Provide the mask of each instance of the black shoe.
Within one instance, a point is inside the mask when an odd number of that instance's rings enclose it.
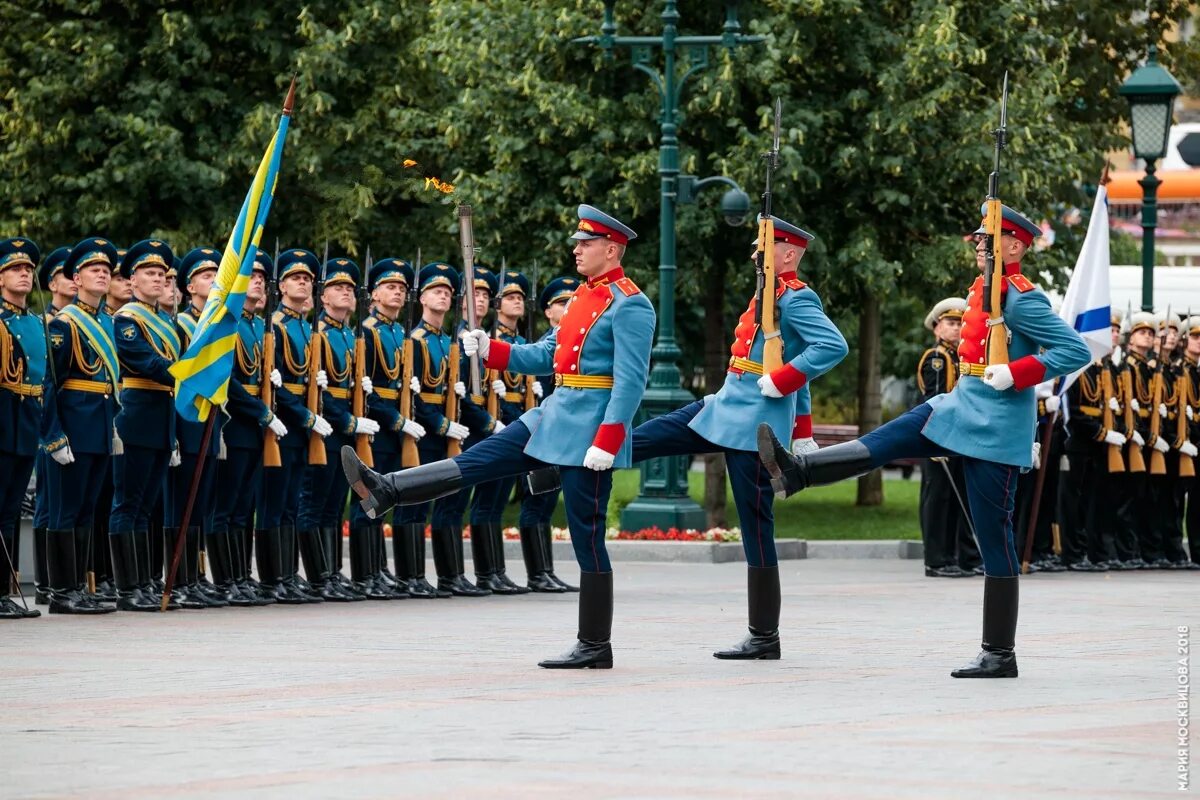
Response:
[[[438,576],[437,586],[439,593],[449,592],[453,596],[477,597],[491,595],[490,591],[476,586],[465,578],[464,571],[462,529],[457,526],[442,528],[433,528],[431,533],[435,566]]]
[[[1156,569],[1172,569],[1172,564],[1166,557],[1161,557],[1153,561],[1149,566],[1149,568]]]
[[[534,593],[561,593],[565,591],[552,577],[546,556],[546,549],[543,542],[542,525],[520,527],[519,532],[523,558],[526,570],[528,588]]]
[[[1150,568],[1150,565],[1146,561],[1139,557],[1134,558],[1125,562],[1128,569],[1141,570]]]
[[[47,574],[48,588],[50,592],[49,614],[97,615],[115,612],[116,608],[101,605],[83,594],[78,572],[80,563],[77,559],[75,529],[47,530],[46,536]],[[10,579],[5,575],[4,580]]]
[[[439,577],[437,587],[439,593],[448,592],[451,596],[470,597],[477,597],[488,596],[492,594],[491,590],[474,585],[462,575],[458,575],[445,578]]]
[[[747,590],[749,629],[750,636],[732,648],[712,653],[716,658],[730,660],[778,660],[781,656],[779,633],[778,629],[781,599],[778,567],[751,567],[747,567]]]
[[[613,599],[613,573],[582,572],[581,577],[581,587],[579,605],[579,625],[578,640],[572,650],[557,659],[551,659],[538,662],[540,667],[550,669],[610,669],[614,666],[610,640],[611,634]]]
[[[715,658],[726,660],[777,660],[781,659],[780,639],[777,631],[773,633],[763,633],[750,628],[750,635],[731,648],[712,653]]]
[[[870,450],[857,439],[808,453],[802,456],[794,456],[775,436],[768,424],[760,423],[757,429],[757,447],[760,459],[768,471],[777,498],[783,499],[812,485],[823,485],[858,476],[869,472],[873,465]]]
[[[951,676],[955,678],[1018,678],[1018,669],[1015,653],[1011,650],[988,650],[984,649],[970,663],[951,672]]]
[[[139,548],[141,541],[139,535],[133,532],[110,533],[109,540],[114,579],[117,591],[116,609],[123,611],[148,612],[158,611],[161,607],[160,598],[146,596],[141,589],[141,581],[143,573],[139,559],[145,560],[150,552],[144,547]],[[148,577],[148,568],[144,574]]]
[[[456,463],[450,458],[384,475],[374,472],[359,460],[352,446],[342,446],[341,462],[350,487],[360,499],[360,505],[369,518],[378,519],[394,506],[417,504],[437,499],[454,493],[461,487],[461,473]]]
[[[1056,559],[1048,558],[1038,563],[1038,571],[1049,573],[1059,573],[1067,571],[1067,567]]]
[[[564,592],[573,593],[579,592],[579,588],[569,584],[557,576],[554,570],[553,543],[553,534],[551,524],[543,523],[537,526],[540,536],[540,541],[542,549],[542,559],[545,565],[545,577]]]
[[[1084,558],[1067,565],[1066,569],[1070,571],[1087,572],[1096,572],[1101,570],[1087,558]]]
[[[956,565],[946,565],[937,567],[925,566],[925,577],[957,578],[970,577],[973,573],[964,571]]]
[[[24,608],[11,599],[6,595],[0,595],[0,619],[21,619],[28,618]],[[40,611],[35,614],[40,617]]]

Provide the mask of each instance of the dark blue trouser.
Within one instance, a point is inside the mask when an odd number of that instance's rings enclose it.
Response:
[[[171,451],[126,444],[123,455],[115,456],[113,460],[114,497],[110,526],[110,535],[131,532],[149,532],[152,513],[161,495]]]
[[[48,528],[50,514],[48,498],[48,480],[46,462],[51,457],[39,448],[35,461],[36,484],[35,491],[35,509],[33,519],[33,528]]]
[[[468,505],[472,501],[473,487],[466,487],[461,490],[438,500],[434,503],[430,523],[432,528],[446,529],[451,528],[460,528],[463,523],[463,518]],[[482,434],[472,431],[462,445],[463,453],[487,438],[487,434]],[[427,463],[423,452],[421,458],[421,464]],[[435,461],[445,456],[434,456]]]
[[[768,473],[755,452],[728,449],[710,442],[687,425],[704,408],[702,399],[666,415],[649,420],[636,428],[633,433],[633,459],[635,463],[651,458],[723,452],[741,526],[743,546],[748,565],[756,567],[770,567],[778,564],[774,540],[773,495]]]
[[[181,527],[188,497],[198,462],[198,455],[183,453],[179,466],[168,469],[167,488],[164,506],[164,519],[166,527],[175,528]],[[213,506],[213,496],[218,466],[218,459],[216,455],[208,455],[205,460],[188,524],[190,528],[201,527],[206,533],[209,528],[208,519]]]
[[[553,513],[557,505],[560,494],[559,489],[539,494],[531,494],[527,493],[523,496],[518,525],[523,528],[545,524],[550,526],[552,519]]]
[[[470,506],[470,524],[488,523],[501,524],[504,510],[516,482],[516,477],[507,477],[500,479],[480,484],[475,487]]]
[[[353,446],[353,438],[332,434],[325,438],[326,465],[306,465],[304,469],[297,526],[298,530],[310,530],[322,527],[336,527],[340,534],[342,517],[349,489],[340,460],[340,450],[343,445]]]
[[[386,474],[398,471],[402,468],[402,454],[397,451],[382,451],[373,450],[374,465],[373,469],[382,474]],[[352,529],[358,529],[385,522],[387,514],[373,520],[369,519],[355,497],[355,501],[350,503],[350,525]],[[392,514],[397,525],[404,509],[396,509]],[[340,453],[337,462],[340,466]]]
[[[581,569],[586,572],[610,572],[611,566],[605,545],[607,510],[612,484],[612,470],[596,471],[579,466],[559,466],[562,488],[573,547]],[[530,430],[519,420],[453,459],[461,470],[464,487],[508,477],[514,477],[549,465],[524,453],[524,449],[530,437]]]
[[[977,542],[986,575],[996,577],[1018,576],[1020,567],[1015,548],[1012,520],[1019,467],[963,456],[968,502]],[[962,455],[943,447],[924,437],[922,431],[932,411],[928,404],[922,404],[859,439],[870,451],[873,467],[880,467],[900,458]]]
[[[19,524],[21,507],[34,466],[35,456],[26,456],[9,453],[0,453],[0,531],[11,544]],[[8,582],[11,576],[7,575],[0,575],[0,581]]]
[[[301,447],[280,447],[281,467],[262,467],[259,500],[259,514],[255,526],[260,529],[271,529],[283,526],[295,526],[297,521],[301,487],[307,460],[307,443]]]
[[[213,495],[213,511],[210,530],[215,533],[225,533],[232,527],[249,527],[252,523],[252,513],[261,471],[262,451],[257,449],[229,447],[225,460],[218,461],[216,468],[218,492]],[[242,508],[250,510],[244,520],[239,512]]]
[[[46,524],[49,529],[62,530],[91,526],[96,515],[106,517],[111,513],[111,506],[97,507],[105,482],[111,480],[111,456],[107,454],[74,453],[75,462],[65,466],[60,465],[47,455],[45,461],[45,471],[47,480],[46,499],[49,517]]]

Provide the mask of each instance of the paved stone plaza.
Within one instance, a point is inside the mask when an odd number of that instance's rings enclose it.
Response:
[[[354,604],[83,618],[53,617],[2,626],[5,679],[0,794],[3,798],[318,797],[628,798],[697,797],[947,798],[1008,797],[1140,798],[1176,796],[1176,625],[1196,625],[1200,573],[1035,576],[1023,582],[1019,680],[955,681],[947,673],[977,652],[981,580],[925,580],[918,561],[785,561],[782,662],[719,662],[709,654],[744,633],[744,565],[617,564],[614,671],[547,672],[534,663],[567,647],[575,631],[574,595]]]

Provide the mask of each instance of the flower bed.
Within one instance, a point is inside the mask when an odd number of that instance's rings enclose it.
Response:
[[[605,539],[611,541],[668,541],[691,542],[741,542],[742,538],[739,528],[714,528],[706,530],[670,528],[664,531],[656,526],[636,531],[622,531],[615,528],[607,528]],[[570,541],[569,531],[565,528],[553,527],[552,538],[556,541]],[[503,530],[504,540],[519,541],[519,528],[509,527]],[[385,523],[383,527],[384,536],[388,538],[392,537],[392,525]],[[349,536],[349,521],[343,521],[343,536]],[[464,526],[463,537],[468,538],[470,534],[470,526]],[[430,527],[426,526],[425,535],[427,539],[431,534]]]

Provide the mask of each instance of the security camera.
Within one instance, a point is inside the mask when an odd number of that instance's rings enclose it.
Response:
[[[724,193],[721,202],[721,213],[725,222],[731,226],[740,226],[744,224],[749,216],[751,207],[750,197],[740,189],[732,188]]]

